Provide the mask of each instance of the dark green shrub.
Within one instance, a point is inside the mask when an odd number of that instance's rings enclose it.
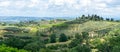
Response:
[[[64,33],[60,34],[59,41],[59,42],[63,42],[67,41],[67,37]]]

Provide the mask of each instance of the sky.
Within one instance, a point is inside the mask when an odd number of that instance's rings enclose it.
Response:
[[[74,17],[81,16],[83,14],[87,15],[90,14],[90,15],[93,14],[97,14],[104,17],[120,17],[120,0],[0,0],[0,16],[31,16],[46,17]]]

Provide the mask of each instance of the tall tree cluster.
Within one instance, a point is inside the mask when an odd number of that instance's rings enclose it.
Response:
[[[96,15],[90,15],[92,16],[88,15],[88,16],[83,15],[80,17],[75,20],[82,20],[80,19],[85,20],[91,20],[96,21],[100,21],[104,20],[104,18],[99,16],[95,14]]]
[[[61,33],[59,37],[59,42],[64,42],[68,40],[67,36],[63,33]],[[57,34],[51,34],[50,39],[50,43],[55,43],[57,38],[56,35]]]

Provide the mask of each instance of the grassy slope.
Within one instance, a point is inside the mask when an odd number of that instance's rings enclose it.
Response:
[[[110,28],[120,28],[120,23],[119,22],[115,22],[101,21],[90,21],[86,22],[82,24],[72,24],[68,26],[70,27],[62,30],[57,30],[58,32],[56,33],[65,33],[67,35],[74,35],[74,33],[79,33],[83,31],[87,31],[90,32],[94,31],[98,31]],[[63,42],[51,43],[45,45],[48,46],[59,44],[67,44],[71,42],[71,40],[70,40],[66,42]]]
[[[75,33],[79,33],[85,31],[89,32],[94,31],[96,31],[109,28],[119,25],[120,25],[120,23],[116,22],[112,22],[102,21],[90,21],[86,22],[82,24],[73,24],[69,25],[69,28],[61,29],[63,30],[56,29],[54,29],[58,31],[55,31],[59,34],[60,33],[65,33],[67,35],[73,35]]]
[[[29,33],[21,33],[23,32],[16,33],[12,33],[12,34],[18,36],[34,36],[35,35],[37,30],[40,29],[40,30],[50,28],[54,25],[58,25],[64,23],[64,21],[60,21],[59,23],[59,21],[52,23],[51,23],[48,21],[47,21],[40,22],[40,25],[29,25],[26,27],[22,26],[24,27],[19,27],[17,28],[26,29],[30,29]],[[7,34],[11,34],[11,33],[8,33],[4,32],[2,29],[9,27],[18,27],[16,26],[0,26],[0,35]]]
[[[82,24],[69,24],[71,25],[68,24],[69,27],[67,28],[61,29],[63,30],[55,29],[53,29],[57,31],[55,32],[59,33],[57,34],[64,33],[67,35],[73,35],[75,33],[79,33],[84,31],[88,31],[88,32],[92,31],[96,31],[104,29],[111,28],[113,27],[114,29],[116,27],[117,29],[120,25],[120,23],[116,22],[112,22],[102,21],[90,21],[86,22]],[[26,27],[20,27],[23,28],[30,28],[30,30],[31,28],[30,33],[25,34],[27,33],[18,33],[19,36],[20,34],[23,35],[28,35],[26,34],[30,35],[34,35],[38,29],[38,28],[41,29],[51,28],[53,25],[60,25],[65,22],[59,22],[50,24],[47,22],[45,23],[44,21],[40,26],[36,26]],[[0,26],[0,30],[1,29],[5,28],[10,26]],[[0,35],[1,34],[3,33],[0,33]],[[4,31],[0,31],[2,32]]]

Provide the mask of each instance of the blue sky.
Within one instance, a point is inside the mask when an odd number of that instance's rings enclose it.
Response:
[[[97,14],[104,17],[120,17],[120,0],[0,0],[0,16],[32,16],[47,17],[72,17],[81,16],[83,14],[87,15],[88,14]]]

